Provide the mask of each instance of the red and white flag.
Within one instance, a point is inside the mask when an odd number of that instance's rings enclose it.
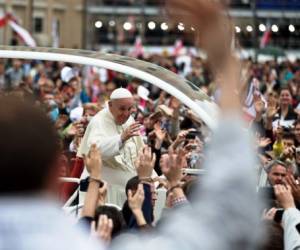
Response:
[[[7,23],[7,16],[6,15],[0,18],[0,28],[4,27]]]
[[[7,25],[7,24],[15,31],[25,44],[31,47],[36,47],[36,42],[28,31],[18,24],[16,19],[12,14],[8,13],[6,13],[5,16],[1,17],[0,20],[0,28],[1,28]]]
[[[266,29],[261,39],[260,44],[260,48],[265,48],[271,39],[271,29],[270,25],[267,25]]]
[[[173,52],[173,56],[175,56],[175,57],[179,55],[182,49],[184,48],[183,43],[181,39],[179,39],[175,41],[174,49]]]
[[[25,29],[19,25],[15,22],[10,20],[8,23],[11,27],[19,36],[23,41],[25,44],[31,47],[36,47],[36,43],[35,41],[29,32]]]
[[[145,55],[144,54],[144,48],[143,46],[141,37],[137,36],[135,42],[133,50],[131,54],[133,57],[137,57]]]

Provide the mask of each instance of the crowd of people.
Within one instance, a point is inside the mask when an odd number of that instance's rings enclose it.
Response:
[[[168,190],[165,201],[168,208],[188,203],[197,183],[198,175],[183,175],[181,171],[170,173],[170,152],[176,152],[179,148],[185,160],[179,168],[194,169],[204,169],[206,158],[204,152],[211,139],[211,134],[203,123],[186,107],[175,98],[160,90],[156,87],[126,75],[104,69],[53,62],[14,60],[1,62],[1,91],[5,95],[30,99],[45,112],[52,121],[58,134],[61,147],[60,162],[60,177],[80,177],[83,172],[94,177],[89,179],[88,192],[94,187],[94,194],[86,196],[83,215],[90,223],[96,218],[104,218],[99,214],[105,214],[114,221],[108,224],[113,238],[127,228],[152,228],[154,220],[153,213],[158,190]],[[244,117],[247,122],[247,129],[251,130],[256,140],[257,156],[260,162],[252,167],[257,169],[257,185],[259,193],[271,200],[267,207],[274,215],[278,206],[273,196],[269,195],[270,187],[288,184],[297,205],[300,195],[298,180],[300,168],[300,124],[298,117],[300,113],[299,103],[300,99],[300,61],[281,63],[270,61],[263,63],[255,63],[250,59],[243,62],[247,77],[245,84],[239,87],[245,98],[240,100],[243,105]],[[124,140],[140,137],[139,141],[135,141],[127,155],[123,155],[129,171],[123,170],[115,173],[115,178],[109,172],[104,178],[106,184],[98,191],[102,174],[91,174],[94,170],[85,171],[83,160],[93,142],[97,144],[97,136],[101,144],[107,138],[111,144],[112,136],[108,136],[112,125],[104,123],[97,133],[92,131],[89,139],[84,137],[88,126],[97,113],[108,108],[114,90],[128,91],[128,98],[132,98],[128,110],[121,110],[122,115],[127,112],[118,125],[125,123],[129,117],[135,122],[134,133]],[[160,65],[190,80],[218,104],[222,92],[218,87],[218,82],[214,82],[205,59],[190,55],[190,66],[186,63],[176,64],[177,58],[166,55],[152,55],[146,60]],[[107,169],[122,169],[124,164],[105,156],[111,154],[113,149],[110,145],[98,145],[101,149]],[[71,184],[62,184],[60,192],[61,200],[66,201],[77,188]],[[117,180],[119,193],[112,195],[114,179],[119,177],[123,178],[120,184]],[[116,207],[105,206],[105,202],[114,203]],[[96,127],[100,125],[102,117],[94,123]],[[266,218],[270,218],[269,212],[265,211]],[[116,154],[120,149],[116,147]],[[109,196],[105,196],[108,189]]]
[[[0,249],[103,249],[107,247],[114,249],[160,248],[165,249],[300,249],[300,119],[300,61],[269,62],[259,63],[250,58],[241,62],[232,56],[226,43],[218,39],[224,34],[204,31],[207,39],[216,43],[202,43],[207,52],[208,60],[192,55],[178,56],[153,54],[141,59],[154,63],[172,71],[192,82],[209,96],[219,107],[220,116],[216,130],[212,131],[187,107],[174,97],[152,85],[130,76],[99,68],[54,62],[32,61],[14,59],[0,62],[0,85],[1,89],[0,108],[0,163],[4,179],[0,182]],[[190,18],[200,25],[206,17],[219,20],[210,24],[217,26],[228,21],[217,8],[203,0],[185,3],[173,0],[173,5],[191,11]],[[65,203],[78,189],[85,193],[81,211],[76,226],[59,212],[53,196]],[[80,177],[80,185],[59,182],[59,177]],[[159,204],[163,203],[163,211],[159,215],[154,212],[158,204],[158,193],[160,193]],[[188,8],[198,4],[197,11]],[[202,11],[211,15],[198,15]]]

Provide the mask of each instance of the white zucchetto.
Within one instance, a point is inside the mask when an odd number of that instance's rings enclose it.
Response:
[[[130,91],[124,88],[118,88],[114,90],[110,96],[110,100],[120,99],[127,98],[131,98],[133,97]]]

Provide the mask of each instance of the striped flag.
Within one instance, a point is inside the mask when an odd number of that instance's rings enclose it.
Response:
[[[175,56],[175,57],[179,55],[182,49],[184,48],[183,43],[181,39],[179,39],[175,41],[174,49],[173,52],[173,56]]]
[[[135,40],[135,42],[133,50],[131,54],[133,57],[137,57],[145,55],[144,54],[144,48],[143,46],[141,37],[137,36]]]
[[[11,13],[7,13],[2,17],[0,19],[0,28],[1,28],[7,25],[7,24],[15,31],[25,44],[31,47],[36,47],[36,42],[28,31],[18,24],[16,19]]]
[[[35,41],[29,32],[25,29],[19,25],[15,22],[10,20],[8,23],[11,27],[19,36],[23,41],[25,44],[31,47],[36,47],[36,43]]]
[[[260,48],[265,48],[271,39],[271,29],[270,25],[267,25],[266,30],[263,35],[260,42]]]

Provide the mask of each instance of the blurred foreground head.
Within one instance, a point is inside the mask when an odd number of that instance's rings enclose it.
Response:
[[[50,189],[56,181],[58,172],[57,161],[59,149],[58,138],[50,120],[45,113],[32,104],[24,100],[11,96],[4,97],[0,96],[0,164],[1,168],[0,195],[14,195],[28,193],[35,193]]]

